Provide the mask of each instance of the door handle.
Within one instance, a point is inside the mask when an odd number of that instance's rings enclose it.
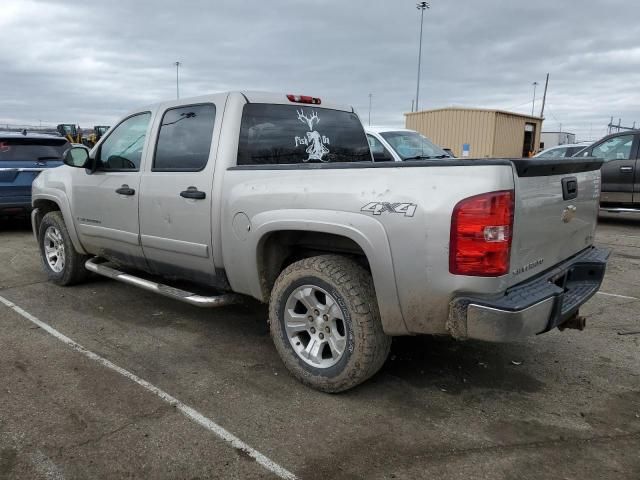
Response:
[[[118,194],[122,195],[131,196],[135,194],[135,190],[129,187],[127,184],[123,184],[121,187],[115,190]]]
[[[625,173],[633,172],[633,167],[629,166],[621,166],[620,169],[621,172],[627,172]]]
[[[205,199],[206,197],[206,193],[201,191],[197,190],[197,188],[193,186],[189,186],[185,191],[180,192],[180,196],[184,198],[193,199]]]

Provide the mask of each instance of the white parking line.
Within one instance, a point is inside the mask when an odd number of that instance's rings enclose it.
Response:
[[[251,447],[234,435],[213,421],[159,388],[130,372],[116,365],[110,361],[90,351],[52,327],[0,295],[0,302],[78,352],[91,359],[133,381],[155,395],[181,412],[187,417],[211,432],[235,448],[241,450],[265,468],[282,479],[295,480],[296,476],[258,451]]]
[[[640,298],[629,296],[622,295],[609,293],[598,291],[597,294],[602,295],[614,297],[619,298],[635,300],[640,300]]]

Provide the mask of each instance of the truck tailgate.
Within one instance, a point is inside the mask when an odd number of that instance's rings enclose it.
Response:
[[[589,158],[550,160],[526,159],[514,161],[515,209],[511,258],[511,284],[516,284],[541,272],[578,253],[593,243],[599,207],[601,160]]]

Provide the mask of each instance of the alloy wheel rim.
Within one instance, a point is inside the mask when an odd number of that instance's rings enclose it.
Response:
[[[335,299],[322,288],[312,285],[303,285],[293,290],[286,301],[284,312],[284,328],[288,339],[294,351],[304,362],[316,368],[329,368],[338,363],[343,356],[347,345],[346,326],[342,310]]]
[[[49,226],[45,232],[43,242],[45,257],[49,267],[55,272],[59,273],[63,271],[65,263],[65,253],[63,237],[58,229],[53,226]]]

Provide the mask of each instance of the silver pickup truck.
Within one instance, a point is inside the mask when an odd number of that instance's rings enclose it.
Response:
[[[123,119],[88,153],[84,148],[70,148],[65,157],[65,166],[43,172],[33,183],[33,228],[49,280],[61,286],[83,281],[90,271],[200,307],[229,305],[249,296],[269,304],[269,326],[277,351],[292,374],[307,385],[328,392],[347,390],[375,374],[388,356],[392,336],[429,334],[505,342],[559,328],[583,328],[584,322],[577,309],[599,289],[609,253],[593,246],[600,187],[600,161],[591,158],[552,160],[467,160],[443,159],[374,163],[362,125],[352,107],[335,105],[314,97],[243,92],[232,92],[162,103],[135,110]]]

